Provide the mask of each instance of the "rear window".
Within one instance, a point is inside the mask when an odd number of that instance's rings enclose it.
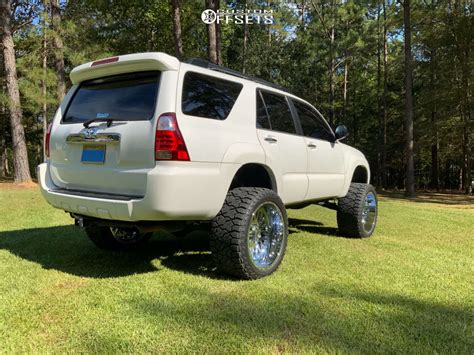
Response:
[[[188,72],[185,76],[183,85],[182,102],[182,111],[184,114],[201,117],[222,120],[226,119],[230,113],[242,89],[242,84],[205,75],[193,72]]]
[[[101,78],[82,82],[73,97],[63,117],[63,122],[71,123],[74,122],[81,122],[96,118],[136,121],[143,120],[148,120],[153,117],[158,91],[160,72],[155,71],[151,72],[142,72],[132,73]]]

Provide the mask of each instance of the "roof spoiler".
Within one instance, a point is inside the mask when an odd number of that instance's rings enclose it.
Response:
[[[148,53],[141,53],[118,56],[111,57],[83,64],[73,69],[70,74],[70,78],[73,84],[77,84],[83,81],[97,78],[125,73],[143,71],[149,71],[156,70],[160,71],[171,70],[179,70],[180,63],[178,59],[165,53],[157,52],[150,52]]]

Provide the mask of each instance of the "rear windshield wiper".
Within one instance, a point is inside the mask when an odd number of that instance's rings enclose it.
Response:
[[[96,122],[107,122],[107,127],[110,127],[113,121],[129,121],[127,120],[118,119],[108,118],[96,118],[88,120],[82,124],[86,128],[88,128],[91,123]]]

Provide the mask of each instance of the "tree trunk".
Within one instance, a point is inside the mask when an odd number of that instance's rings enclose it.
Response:
[[[31,177],[29,169],[27,148],[25,138],[24,128],[22,124],[22,114],[17,76],[15,50],[11,29],[11,9],[9,0],[0,0],[0,28],[2,40],[5,71],[5,78],[9,101],[9,108],[11,125],[13,152],[14,178],[15,182],[31,182]]]
[[[8,173],[7,149],[6,135],[7,129],[7,111],[4,100],[1,102],[0,121],[0,176],[5,177],[10,174]],[[4,76],[5,78],[4,71],[3,58],[4,57],[0,56],[1,68],[0,67],[1,92],[2,96],[5,96],[6,89],[5,87]]]
[[[414,149],[413,126],[413,107],[412,84],[413,67],[412,60],[411,35],[411,17],[410,12],[411,8],[410,4],[410,0],[404,0],[403,3],[404,15],[404,42],[405,64],[405,129],[406,151],[406,168],[405,191],[405,195],[408,197],[415,197],[414,166]]]
[[[42,56],[43,54],[42,62],[43,76],[41,86],[42,84],[42,97],[43,101],[42,106],[43,133],[43,160],[47,159],[46,158],[46,137],[48,125],[47,116],[47,86],[46,82],[47,66],[48,53],[47,52],[47,38],[46,23],[44,18],[43,29],[43,51]],[[58,94],[59,96],[59,91]]]
[[[248,35],[249,35],[248,31],[248,25],[246,21],[245,21],[243,25],[243,43],[242,72],[245,73],[246,73],[246,63]],[[244,0],[244,10],[246,14],[247,8],[247,0]]]
[[[269,47],[271,47],[272,41],[272,27],[270,23],[267,27],[268,29],[268,43]],[[272,1],[270,0],[268,0],[267,5],[267,6],[271,11],[272,7]]]
[[[349,64],[348,55],[346,51],[345,56],[344,72],[343,87],[343,118],[345,118],[347,109],[348,86],[349,70]]]
[[[381,7],[380,0],[378,1],[377,8],[377,90],[376,88],[377,96],[376,95],[377,103],[377,115],[378,119],[379,133],[377,139],[378,143],[376,179],[376,185],[379,189],[382,185],[382,177],[381,160],[383,140],[382,113],[380,93],[381,79],[381,45],[380,41],[381,33],[380,27]]]
[[[437,112],[437,96],[435,90],[431,96],[434,100],[431,111],[431,169],[430,188],[434,189],[439,191],[439,144]],[[437,58],[436,51],[433,49],[430,56],[430,86],[434,91],[438,86],[436,73],[437,71],[436,62]]]
[[[6,129],[6,112],[4,104],[2,103],[1,107],[0,120],[0,176],[5,177],[6,177],[7,173],[6,158],[6,141],[5,137]]]
[[[55,68],[58,78],[57,96],[59,101],[61,101],[65,95],[66,89],[66,80],[64,59],[64,55],[63,42],[61,36],[61,11],[59,3],[59,0],[50,0],[51,7],[52,27],[54,31],[53,43],[54,49],[54,60]]]
[[[301,15],[301,23],[304,27],[305,21],[305,16],[304,18],[305,12],[305,0],[302,0],[301,3],[301,9],[300,7]]]
[[[465,48],[462,54],[462,69],[461,73],[462,77],[462,90],[464,98],[463,111],[463,159],[464,181],[463,187],[466,194],[472,194],[472,164],[470,138],[470,130],[471,114],[470,105],[471,97],[470,93],[469,70],[469,62],[470,58],[469,53],[469,48]]]
[[[334,23],[331,28],[330,39],[330,57],[329,80],[329,85],[330,89],[329,96],[329,121],[331,125],[334,125],[334,110],[335,92],[334,88],[335,76],[335,57],[334,53],[335,33]]]
[[[463,155],[464,179],[464,186],[463,190],[464,190],[466,194],[472,194],[473,191],[472,186],[472,180],[473,182],[472,174],[471,159],[470,144],[469,121],[469,119],[465,113],[464,121],[463,134]]]
[[[215,64],[219,64],[218,43],[218,33],[217,20],[212,23],[207,25],[208,45],[208,57],[211,62]],[[212,10],[216,12],[218,7],[217,6],[217,0],[206,0],[206,8]]]
[[[435,190],[439,191],[439,141],[437,125],[436,118],[436,112],[433,108],[431,115],[431,123],[433,131],[432,143],[431,148],[431,182],[430,187]]]
[[[387,105],[388,89],[388,52],[387,29],[387,18],[385,0],[382,1],[383,17],[383,45],[384,49],[383,60],[383,99],[382,97],[383,105],[382,128],[382,136],[381,170],[381,183],[382,187],[386,187],[387,181],[386,165],[387,135],[387,131],[388,109]]]
[[[217,60],[217,64],[222,66],[223,62],[222,54],[221,39],[221,27],[220,23],[216,20],[215,24],[216,40]],[[220,7],[220,0],[216,0],[216,12]]]
[[[172,10],[173,14],[172,19],[173,17],[173,27],[174,31],[173,36],[174,34],[175,52],[176,56],[180,59],[184,58],[183,47],[181,27],[181,23],[180,8],[179,0],[171,0]]]

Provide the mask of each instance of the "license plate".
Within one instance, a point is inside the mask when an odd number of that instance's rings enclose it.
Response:
[[[82,163],[91,164],[103,164],[105,161],[106,150],[106,146],[104,145],[93,146],[89,145],[84,145],[83,148],[82,152],[81,161]]]

